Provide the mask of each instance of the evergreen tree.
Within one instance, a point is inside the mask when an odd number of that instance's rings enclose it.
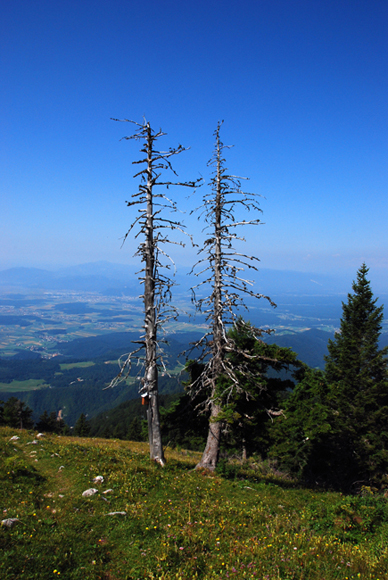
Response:
[[[74,427],[74,435],[81,437],[86,437],[89,435],[90,431],[90,427],[89,423],[86,418],[86,415],[82,413],[76,423]]]
[[[143,432],[143,428],[142,421],[138,416],[134,417],[130,424],[126,435],[126,439],[132,441],[143,441],[145,440]]]
[[[282,415],[271,427],[270,433],[273,444],[269,455],[278,461],[280,468],[286,471],[308,483],[324,483],[329,475],[333,478],[336,474],[336,470],[331,468],[330,461],[333,455],[328,443],[331,435],[333,414],[328,402],[329,398],[329,386],[322,371],[305,367],[303,379],[296,386],[290,395],[284,402]]]
[[[228,445],[242,451],[242,458],[246,458],[247,454],[258,453],[265,457],[270,446],[269,425],[281,415],[282,411],[279,407],[284,394],[294,388],[295,380],[299,380],[302,364],[297,358],[296,354],[289,348],[280,347],[276,344],[267,344],[254,336],[250,323],[245,321],[240,317],[228,333],[235,346],[235,350],[228,354],[229,362],[234,369],[239,388],[233,390],[223,406],[220,415],[226,426]],[[222,377],[219,381],[219,391],[221,397],[223,392],[229,392],[227,386],[228,378]]]
[[[223,425],[222,451],[231,451],[241,453],[244,460],[248,454],[257,453],[266,456],[270,445],[269,426],[282,412],[279,408],[279,404],[284,394],[294,387],[294,380],[299,374],[302,363],[297,359],[297,355],[289,348],[282,348],[275,344],[267,344],[254,336],[251,325],[240,317],[227,333],[227,338],[233,342],[235,348],[227,356],[228,363],[233,368],[238,387],[231,391],[230,386],[231,379],[227,376],[223,375],[218,378],[215,393],[221,402],[218,418]],[[210,410],[207,406],[206,392],[199,391],[194,398],[187,394],[183,396],[162,416],[162,430],[167,440],[190,449],[198,449],[206,438],[209,422]],[[202,374],[204,365],[195,361],[190,361],[186,368],[190,376],[187,386],[189,390]]]
[[[162,433],[163,437],[171,447],[179,446],[185,449],[189,449],[197,451],[201,451],[205,445],[209,424],[209,413],[208,411],[200,412],[200,406],[203,410],[204,397],[200,392],[195,397],[185,392],[178,400],[174,401],[167,410],[163,410],[161,415]],[[186,366],[191,377],[198,376],[198,370],[200,373],[203,366],[195,361],[189,361]]]
[[[46,409],[42,415],[41,415],[37,424],[36,425],[36,429],[43,432],[49,433],[66,434],[70,434],[70,429],[66,424],[63,418],[57,416],[55,412],[48,413]]]
[[[55,412],[51,412],[49,415],[46,409],[43,414],[40,417],[38,422],[36,426],[37,430],[48,433],[51,433],[56,432],[57,425],[56,416]]]
[[[328,354],[325,358],[326,362],[326,377],[331,386],[330,403],[333,409],[333,425],[334,441],[338,463],[338,469],[345,487],[353,484],[357,481],[363,483],[379,480],[388,467],[388,396],[387,347],[379,350],[379,338],[381,333],[383,316],[383,306],[377,306],[367,277],[368,269],[364,263],[357,273],[357,279],[353,284],[353,294],[348,294],[348,302],[343,304],[343,315],[341,319],[340,330],[328,344]]]
[[[5,425],[16,428],[25,429],[29,429],[33,427],[34,423],[32,419],[32,415],[33,411],[22,401],[15,397],[11,397],[4,405],[3,410],[3,421]]]
[[[377,299],[373,299],[373,294],[370,287],[370,283],[367,279],[368,268],[363,264],[357,274],[357,280],[352,286],[354,294],[348,294],[348,304],[343,303],[343,315],[341,319],[340,332],[336,333],[334,340],[329,340],[328,347],[329,355],[325,357],[326,363],[326,374],[329,382],[341,383],[343,389],[347,390],[348,394],[355,396],[361,394],[366,395],[375,384],[387,380],[387,348],[379,350],[379,339],[382,327],[383,313],[383,306],[376,307]]]
[[[363,486],[388,484],[386,473],[388,468],[388,395],[387,348],[378,349],[383,317],[383,306],[377,306],[367,278],[368,268],[363,264],[357,274],[357,279],[353,284],[353,293],[348,295],[348,302],[343,304],[343,315],[341,319],[340,330],[329,343],[325,374],[309,369],[304,378],[297,386],[285,404],[285,413],[274,429],[273,435],[275,442],[270,454],[279,460],[281,466],[298,475],[306,482],[322,484],[345,491],[356,491]]]

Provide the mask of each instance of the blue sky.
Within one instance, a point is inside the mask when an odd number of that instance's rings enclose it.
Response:
[[[218,121],[224,119],[222,133],[223,143],[234,146],[227,154],[227,165],[232,173],[251,178],[245,188],[260,194],[264,225],[247,232],[246,250],[260,257],[262,267],[317,272],[348,272],[353,275],[363,261],[381,276],[388,271],[387,185],[388,3],[384,0],[260,0],[179,2],[174,0],[61,0],[15,0],[3,4],[0,28],[2,69],[1,144],[1,269],[16,266],[52,267],[101,260],[122,263],[133,263],[134,244],[129,241],[122,249],[120,239],[130,226],[132,213],[124,203],[136,189],[132,161],[138,158],[138,143],[119,139],[131,132],[130,125],[112,122],[111,117],[142,121],[143,117],[168,134],[159,144],[164,149],[179,143],[192,148],[175,160],[180,179],[209,178],[206,162],[212,155],[214,130]],[[201,192],[187,200],[187,191],[173,191],[183,211],[200,204]],[[176,263],[186,264],[196,258],[191,249],[176,253]],[[188,215],[182,217],[190,230],[200,239],[200,224]]]

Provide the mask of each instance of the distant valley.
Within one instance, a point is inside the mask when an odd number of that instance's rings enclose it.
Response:
[[[38,415],[44,411],[57,411],[62,409],[66,420],[72,425],[81,412],[91,416],[138,395],[137,368],[125,383],[113,390],[102,390],[115,375],[117,357],[134,348],[131,341],[138,338],[142,328],[142,302],[139,298],[141,287],[136,277],[139,268],[113,265],[103,262],[64,269],[56,273],[30,268],[16,268],[0,272],[0,400],[15,396],[27,402]],[[276,302],[278,308],[272,308],[266,300],[247,301],[248,310],[242,310],[241,315],[257,327],[276,330],[266,340],[291,348],[310,366],[323,368],[327,342],[338,327],[346,292],[339,292],[342,282],[323,277],[318,281],[310,275],[300,275],[294,272],[261,271],[260,275],[265,292]],[[190,284],[194,283],[188,276],[180,274],[174,295],[174,303],[181,312],[178,321],[170,323],[166,330],[170,344],[167,348],[170,376],[161,377],[161,391],[169,394],[182,389],[180,372],[185,359],[177,356],[206,331],[205,317],[196,316],[191,301]],[[382,333],[382,346],[388,345],[387,322]],[[379,304],[384,302],[384,296],[380,296]]]

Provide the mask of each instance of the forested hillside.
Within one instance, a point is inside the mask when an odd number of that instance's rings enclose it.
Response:
[[[33,409],[36,421],[45,410],[58,413],[61,408],[68,424],[73,426],[82,412],[90,418],[105,410],[110,409],[127,400],[138,397],[138,383],[134,382],[130,385],[122,385],[113,390],[103,390],[112,379],[117,371],[116,361],[124,352],[133,347],[130,342],[137,336],[134,332],[109,333],[99,337],[80,338],[60,345],[63,355],[48,359],[42,359],[38,352],[22,351],[12,357],[0,357],[0,382],[1,386],[0,399],[6,400],[13,395],[25,402]],[[304,332],[292,332],[279,336],[275,334],[266,339],[270,343],[275,342],[281,346],[289,347],[298,354],[299,358],[311,366],[324,367],[323,355],[327,352],[327,341],[331,334],[312,329]],[[199,332],[188,332],[167,337],[168,344],[167,350],[172,370],[178,362],[184,363],[184,357],[179,355],[194,341],[199,337]],[[172,378],[160,376],[161,393],[166,393],[183,391],[182,378],[174,373]],[[135,380],[139,369],[135,366],[131,371],[131,378]],[[194,351],[190,356],[196,356]]]

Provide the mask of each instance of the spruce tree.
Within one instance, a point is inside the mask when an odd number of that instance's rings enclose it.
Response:
[[[29,429],[33,427],[34,423],[32,417],[33,411],[24,402],[20,400],[15,397],[10,397],[7,402],[4,403],[3,410],[3,423],[8,426],[15,428],[25,429]]]
[[[90,425],[84,413],[82,413],[78,419],[74,427],[74,435],[81,437],[88,437],[88,436],[90,432]]]
[[[357,274],[357,278],[353,285],[353,293],[349,293],[347,303],[343,303],[343,313],[339,330],[329,342],[325,373],[307,368],[303,379],[292,392],[284,407],[284,414],[274,427],[272,434],[274,440],[271,455],[279,461],[280,466],[297,475],[307,483],[323,485],[344,491],[358,491],[364,486],[378,485],[383,487],[388,485],[388,395],[387,348],[379,349],[379,340],[382,328],[383,306],[377,306],[367,277],[368,269],[363,263]]]
[[[36,425],[36,429],[42,432],[50,433],[57,432],[57,417],[55,412],[52,412],[49,414],[46,409],[42,415],[41,415],[37,424]]]
[[[386,357],[387,349],[379,350],[379,338],[381,333],[383,316],[383,306],[376,307],[377,299],[373,299],[373,294],[369,282],[366,277],[369,270],[364,263],[357,273],[357,281],[353,282],[353,294],[348,294],[348,304],[343,303],[343,315],[341,319],[340,332],[336,333],[334,340],[329,340],[328,347],[329,355],[325,357],[326,363],[326,374],[329,382],[340,382],[349,395],[356,396],[361,395],[365,396],[376,383],[387,379],[387,362]]]
[[[377,483],[388,466],[388,395],[387,348],[379,349],[379,340],[382,328],[383,314],[383,306],[377,306],[367,277],[368,269],[364,263],[357,273],[357,279],[353,284],[353,293],[348,295],[348,302],[343,304],[343,315],[341,319],[340,330],[328,344],[329,355],[325,357],[326,363],[326,377],[330,387],[330,405],[333,410],[333,439],[331,447],[337,458],[338,470],[342,486],[366,485],[373,481]]]
[[[328,403],[330,388],[322,371],[317,369],[312,369],[306,366],[302,371],[304,375],[285,402],[283,406],[284,411],[281,417],[271,425],[270,431],[273,443],[270,456],[278,462],[280,469],[286,471],[308,483],[328,483],[332,484],[337,472],[331,464],[333,458],[332,447],[329,443],[331,439],[333,412]]]

